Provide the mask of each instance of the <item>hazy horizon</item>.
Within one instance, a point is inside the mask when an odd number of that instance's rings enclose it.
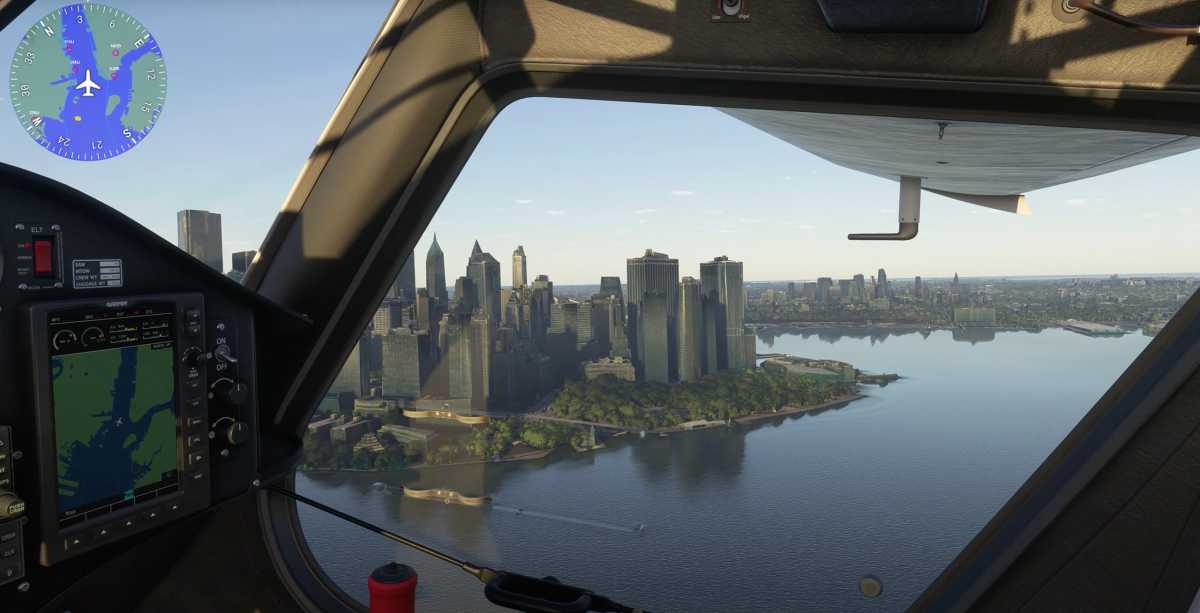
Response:
[[[417,284],[424,285],[424,255],[436,231],[446,257],[448,283],[462,273],[475,239],[501,263],[503,281],[511,282],[511,251],[524,244],[530,278],[543,273],[560,285],[597,283],[601,275],[625,276],[625,261],[651,247],[680,260],[680,276],[697,275],[699,263],[722,254],[743,262],[746,282],[868,275],[882,267],[894,278],[1069,276],[1191,273],[1200,254],[1200,214],[1190,180],[1200,153],[1195,151],[1097,177],[1029,192],[1031,217],[1022,217],[923,194],[920,236],[907,242],[851,242],[846,233],[895,231],[898,183],[837,166],[710,107],[530,97],[506,106],[484,135],[417,246]],[[0,122],[0,160],[55,179],[108,203],[174,244],[178,209],[200,209],[222,214],[226,270],[233,251],[257,249],[391,4],[385,0],[352,3],[322,18],[250,3],[232,23],[221,13],[186,4],[130,1],[122,7],[144,24],[160,43],[170,82],[162,117],[146,140],[127,153],[106,161],[78,162],[55,156],[26,136],[16,118]],[[224,65],[223,88],[207,87],[213,45],[223,40],[257,40],[261,61]],[[0,50],[13,49],[28,26],[61,4],[39,1],[0,34]],[[303,65],[305,70],[262,72],[262,65]],[[304,92],[275,105],[279,91]]]

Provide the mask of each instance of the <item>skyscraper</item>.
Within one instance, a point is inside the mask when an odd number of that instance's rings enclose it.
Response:
[[[348,391],[361,398],[368,397],[371,346],[370,335],[365,333],[354,346],[342,368],[329,389],[330,395]]]
[[[415,301],[416,293],[415,270],[414,262],[415,260],[415,253],[410,253],[389,291],[388,296],[397,299],[410,303]]]
[[[875,298],[887,298],[891,295],[886,273],[884,269],[880,268],[877,274],[877,281],[875,291]]]
[[[632,306],[640,305],[645,294],[652,292],[659,292],[665,294],[670,304],[676,305],[679,279],[678,260],[670,257],[666,254],[655,252],[651,249],[646,249],[643,257],[627,258],[627,303]],[[670,310],[675,310],[673,305]]]
[[[383,396],[415,399],[421,397],[422,393],[432,369],[432,348],[430,335],[424,330],[412,330],[406,327],[399,327],[391,330],[382,337],[382,365],[381,369]]]
[[[852,290],[854,301],[858,302],[862,302],[866,301],[867,295],[866,290],[865,277],[861,274],[856,274],[853,278],[853,290]]]
[[[627,258],[627,295],[626,306],[629,315],[628,320],[633,332],[630,336],[634,346],[635,363],[644,370],[646,362],[653,358],[646,353],[646,334],[651,334],[657,340],[660,331],[649,327],[660,325],[657,319],[646,320],[642,317],[644,309],[643,304],[648,294],[663,294],[665,318],[661,323],[664,327],[667,373],[673,372],[675,360],[674,352],[675,314],[678,307],[678,289],[679,283],[678,260],[646,248],[643,257]]]
[[[471,278],[463,276],[456,279],[455,283],[454,296],[453,301],[450,306],[451,310],[465,314],[469,314],[475,310],[478,306],[476,300],[478,295],[475,289],[474,281]]]
[[[435,234],[426,258],[426,287],[431,300],[443,308],[448,305],[444,255],[439,245]]]
[[[512,255],[512,286],[515,290],[527,286],[527,261],[523,246],[519,245]]]
[[[743,281],[743,263],[729,260],[725,255],[700,264],[702,292],[708,297],[716,311],[717,370],[749,368],[753,366],[753,336],[745,334],[744,319],[746,296]],[[832,283],[830,279],[826,278],[826,296]]]
[[[442,318],[445,340],[444,361],[437,368],[446,368],[448,384],[448,398],[458,401],[453,404],[474,409],[487,409],[490,394],[491,348],[494,338],[492,331],[494,327],[490,320],[480,314],[473,315],[461,312],[450,312]]]
[[[588,301],[582,302],[571,299],[557,301],[551,308],[549,334],[565,336],[572,340],[576,351],[582,351],[594,340],[596,331],[596,323],[593,317],[592,303]]]
[[[500,267],[498,261],[489,253],[483,251],[476,240],[467,268],[467,276],[471,279],[476,293],[475,306],[491,319],[494,325],[499,325],[501,320],[500,305]]]
[[[692,381],[700,378],[705,372],[704,365],[707,357],[705,345],[704,312],[700,282],[692,277],[683,277],[680,283],[676,338],[678,361],[678,381]]]
[[[602,276],[600,282],[600,294],[612,296],[617,298],[623,301],[623,297],[620,278],[616,276]]]
[[[822,305],[828,305],[831,301],[831,297],[832,279],[828,277],[822,277],[817,279],[816,288],[815,303]]]
[[[249,266],[252,262],[256,254],[256,250],[250,250],[246,251],[233,252],[232,256],[232,270],[244,275],[247,271]]]
[[[623,299],[619,296],[599,294],[602,300],[599,304],[600,312],[606,320],[604,325],[607,335],[607,346],[609,355],[614,357],[631,358],[631,351],[626,332],[625,308]]]
[[[397,299],[385,298],[378,307],[372,321],[372,330],[375,335],[386,335],[391,329],[409,325],[414,318],[411,305]]]
[[[538,275],[532,283],[530,302],[530,329],[532,338],[539,342],[544,341],[547,330],[549,326],[551,313],[551,306],[553,302],[553,284],[546,275]]]
[[[674,335],[669,333],[669,303],[670,297],[665,292],[652,292],[642,293],[639,311],[639,351],[642,356],[642,369],[643,380],[664,383],[670,383],[671,363],[670,340]]]
[[[417,290],[415,304],[415,311],[416,329],[433,332],[431,324],[433,316],[431,308],[428,290],[424,288]]]
[[[221,215],[201,210],[181,210],[177,214],[178,247],[219,272],[223,272],[223,258],[221,224]]]
[[[914,285],[913,292],[914,298],[918,300],[922,300],[924,296],[924,289],[922,279],[920,276],[916,276],[914,280]]]

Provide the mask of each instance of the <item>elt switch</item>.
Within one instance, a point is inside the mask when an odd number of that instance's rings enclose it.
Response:
[[[34,238],[33,243],[34,269],[35,275],[48,277],[54,275],[53,256],[53,240],[49,238]]]

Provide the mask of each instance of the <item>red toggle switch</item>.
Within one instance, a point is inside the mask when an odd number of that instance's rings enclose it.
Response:
[[[33,244],[34,270],[35,274],[39,276],[53,276],[54,271],[53,260],[53,241],[50,239],[34,239]]]

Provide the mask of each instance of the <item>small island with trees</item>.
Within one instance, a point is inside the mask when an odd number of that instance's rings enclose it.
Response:
[[[665,436],[669,433],[721,425],[730,426],[782,415],[820,410],[862,398],[861,384],[885,385],[899,377],[865,373],[844,362],[779,355],[769,356],[759,368],[722,372],[695,380],[673,384],[621,380],[610,376],[567,382],[542,409],[518,414],[490,415],[484,423],[469,426],[407,419],[399,410],[383,411],[381,415],[351,414],[317,415],[311,423],[304,441],[303,470],[394,470],[432,465],[526,460],[544,457],[556,449],[570,446],[579,452],[602,447],[601,438],[632,432]]]

